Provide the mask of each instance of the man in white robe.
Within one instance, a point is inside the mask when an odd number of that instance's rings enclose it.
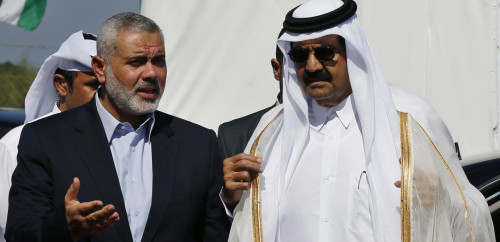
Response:
[[[47,58],[38,73],[26,96],[25,105],[25,109],[26,115],[25,124],[33,121],[42,118],[77,107],[90,101],[98,88],[99,84],[92,70],[91,61],[92,56],[96,55],[96,36],[80,31],[71,35],[61,46],[58,51]],[[17,149],[22,129],[25,125],[21,125],[8,132],[0,141],[0,195],[0,241],[4,241],[4,233],[6,224],[8,207],[8,196],[11,183],[11,176],[17,164]]]
[[[312,0],[289,12],[284,23],[286,33],[278,40],[278,44],[285,56],[283,64],[283,105],[271,110],[263,116],[244,153],[224,160],[224,186],[221,195],[230,215],[234,217],[229,241],[352,241],[398,241],[402,240],[401,221],[401,193],[395,182],[401,180],[401,167],[399,163],[401,156],[400,119],[390,90],[374,57],[355,13],[357,5],[351,0]],[[416,119],[424,128],[429,128],[429,137],[442,140],[436,142],[437,149],[444,149],[443,157],[453,157],[451,169],[461,177],[463,173],[450,146],[451,140],[445,126],[430,127],[429,117],[438,117],[424,104],[415,110],[412,101],[402,100],[404,111],[420,114]],[[494,241],[492,227],[484,197],[467,182],[464,191],[469,201],[470,217],[475,218],[472,230],[478,234],[476,241]],[[259,156],[250,155],[255,147]],[[397,95],[406,99],[409,95]]]

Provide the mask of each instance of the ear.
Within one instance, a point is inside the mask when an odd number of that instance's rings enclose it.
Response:
[[[98,81],[101,85],[106,82],[105,76],[106,66],[107,68],[106,63],[104,59],[98,56],[93,56],[92,59],[92,67]]]
[[[274,58],[271,60],[271,64],[273,69],[274,78],[278,81],[280,81],[280,78],[281,66],[278,60]]]
[[[53,83],[57,91],[61,97],[65,97],[69,93],[68,86],[68,85],[65,80],[64,76],[63,76],[60,74],[55,74],[53,78]]]

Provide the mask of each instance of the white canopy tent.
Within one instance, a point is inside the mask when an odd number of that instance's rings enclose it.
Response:
[[[497,152],[499,148],[497,127],[499,118],[498,71],[498,0],[423,0],[419,1],[399,0],[381,0],[375,1],[357,0],[359,16],[387,80],[394,85],[399,86],[424,98],[432,105],[448,126],[454,138],[460,145],[462,157],[472,159]],[[276,40],[286,12],[304,1],[290,0],[213,0],[209,1],[199,0],[176,1],[168,0],[148,0],[141,3],[141,13],[155,20],[162,27],[166,40],[168,74],[165,94],[160,105],[161,110],[216,130],[219,124],[243,116],[271,105],[275,102],[279,84],[273,78],[270,60],[274,57]]]

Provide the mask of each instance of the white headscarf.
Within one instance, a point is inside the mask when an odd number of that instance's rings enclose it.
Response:
[[[91,61],[92,56],[96,55],[96,41],[90,38],[85,38],[83,31],[78,31],[70,36],[67,40],[63,42],[58,51],[47,58],[41,67],[26,96],[25,103],[25,109],[26,115],[25,124],[52,111],[57,100],[57,92],[53,84],[53,78],[57,68],[68,71],[93,72]]]
[[[283,176],[282,181],[286,193],[286,185],[292,176],[301,154],[304,149],[309,132],[308,107],[306,96],[302,89],[293,63],[288,55],[292,42],[308,40],[334,34],[342,36],[346,42],[347,64],[354,102],[358,113],[366,158],[366,170],[372,198],[370,202],[374,233],[376,241],[397,241],[401,240],[400,219],[400,190],[394,186],[394,182],[401,179],[400,166],[398,160],[401,155],[399,118],[391,94],[377,62],[367,41],[356,14],[351,18],[336,26],[326,30],[301,34],[286,32],[278,41],[278,46],[284,54],[283,82],[284,90],[283,96],[284,116],[282,132],[283,138],[281,143],[282,155],[281,159],[282,167],[287,167],[287,172]],[[317,16],[331,11],[343,5],[342,0],[313,0],[303,4],[293,12],[293,18],[305,18]]]

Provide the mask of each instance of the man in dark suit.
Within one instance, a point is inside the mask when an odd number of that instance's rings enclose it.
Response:
[[[26,125],[22,133],[19,148],[18,165],[13,175],[6,235],[7,241],[72,241],[79,240],[102,241],[227,241],[227,219],[218,195],[222,184],[222,171],[216,136],[213,131],[156,110],[165,85],[166,69],[163,35],[156,23],[146,17],[132,13],[120,13],[105,21],[99,32],[97,43],[97,55],[92,58],[93,69],[101,85],[97,95],[88,103],[78,108]]]
[[[276,105],[274,105],[243,117],[221,124],[218,129],[219,148],[223,159],[234,156],[243,152],[247,144],[259,122],[262,116],[268,111]],[[282,103],[282,77],[281,70],[283,55],[279,48],[276,46],[276,59],[271,59],[271,64],[275,80],[279,81],[280,91],[277,98],[277,102]],[[279,34],[278,38],[284,33],[283,29]]]
[[[256,127],[260,120],[263,115],[272,108],[272,106],[240,118],[221,124],[218,129],[218,137],[220,152],[223,159],[234,156],[238,154],[243,152]]]

